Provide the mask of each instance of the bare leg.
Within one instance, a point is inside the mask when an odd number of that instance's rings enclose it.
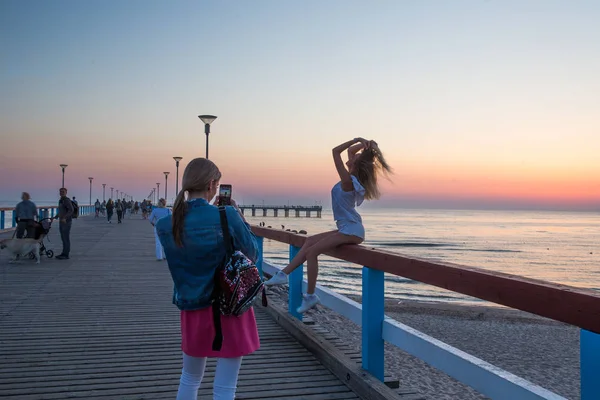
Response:
[[[288,275],[292,272],[299,266],[307,260],[306,255],[309,248],[310,248],[320,241],[328,237],[338,233],[338,230],[331,231],[325,232],[308,237],[304,244],[300,250],[297,254],[283,270],[284,273]]]
[[[327,236],[309,248],[306,254],[307,264],[307,273],[308,281],[307,294],[314,294],[318,275],[318,256],[324,252],[344,244],[360,244],[363,240],[362,238],[355,236],[342,234],[336,231],[334,234]]]

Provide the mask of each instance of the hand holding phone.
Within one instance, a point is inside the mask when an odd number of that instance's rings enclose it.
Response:
[[[218,203],[219,206],[231,205],[231,201],[232,185],[228,184],[221,184],[219,188]]]

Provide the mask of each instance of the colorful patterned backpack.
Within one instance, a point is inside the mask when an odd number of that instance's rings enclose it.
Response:
[[[226,247],[226,255],[224,263],[216,270],[213,298],[213,317],[216,333],[213,343],[213,350],[220,350],[222,343],[222,336],[220,315],[231,316],[240,316],[250,308],[257,297],[261,294],[263,306],[267,306],[267,300],[263,281],[255,264],[239,250],[234,250],[233,243],[229,230],[225,207],[219,207],[221,226]]]

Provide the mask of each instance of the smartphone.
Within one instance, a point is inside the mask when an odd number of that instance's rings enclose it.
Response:
[[[226,184],[220,184],[218,199],[218,204],[223,206],[224,205],[231,205],[231,201],[232,185]]]

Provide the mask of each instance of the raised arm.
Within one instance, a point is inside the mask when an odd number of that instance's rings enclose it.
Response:
[[[255,235],[254,235],[249,226],[244,220],[239,212],[232,206],[226,206],[226,212],[230,233],[233,237],[235,249],[239,249],[241,251],[249,258],[256,263],[259,254],[258,250],[258,246]]]
[[[361,143],[356,144],[349,147],[347,152],[349,158],[353,157],[357,152],[365,148],[364,143],[361,142]]]
[[[339,145],[332,150],[333,157],[335,166],[339,176],[342,183],[342,189],[345,191],[351,191],[353,188],[353,186],[350,174],[345,165],[341,157],[341,153],[347,149],[350,151],[351,146],[355,145],[359,142],[363,148],[367,146],[369,142],[362,138],[356,138]],[[357,149],[355,152],[359,150]]]

